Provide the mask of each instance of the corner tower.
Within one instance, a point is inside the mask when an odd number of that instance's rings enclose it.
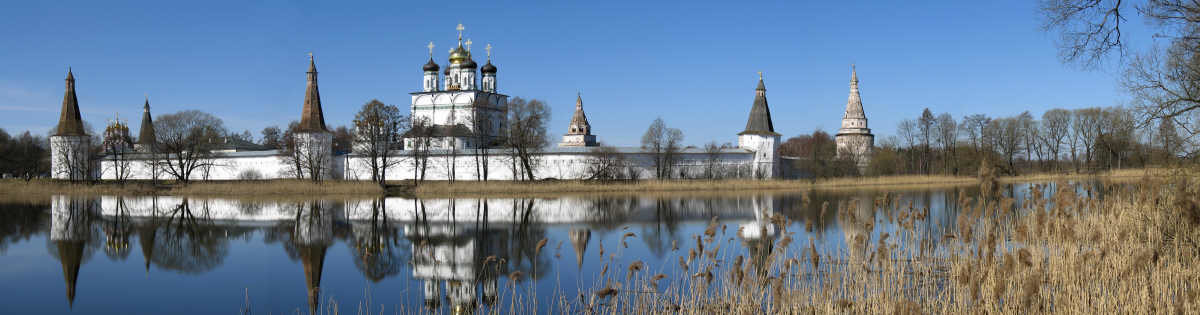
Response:
[[[54,179],[77,180],[84,180],[88,178],[91,172],[89,158],[90,152],[90,137],[84,130],[75,89],[75,79],[70,68],[66,80],[66,88],[60,114],[60,119],[54,133],[50,138],[51,146],[51,175]]]
[[[855,68],[852,64],[852,73],[849,96],[841,126],[835,139],[838,158],[854,158],[860,171],[864,171],[870,163],[874,137],[868,127],[867,118],[864,111],[861,99],[858,80]]]
[[[755,178],[774,178],[779,176],[779,159],[777,151],[780,144],[780,134],[773,131],[773,125],[765,92],[765,85],[760,71],[759,73],[760,79],[755,90],[755,96],[745,130],[738,134],[738,143],[740,148],[755,152],[750,175]]]
[[[561,147],[590,147],[597,146],[596,137],[590,133],[590,125],[584,112],[582,102],[581,95],[577,95],[577,101],[574,114],[567,132],[563,137],[562,142],[558,145]]]
[[[310,53],[310,67],[307,73],[307,81],[306,94],[303,106],[301,119],[295,133],[295,163],[300,169],[296,171],[300,177],[316,180],[329,178],[332,164],[332,134],[325,125],[318,87],[317,72],[315,65],[315,59]]]

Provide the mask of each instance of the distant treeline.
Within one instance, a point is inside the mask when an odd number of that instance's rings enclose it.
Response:
[[[971,114],[956,120],[950,113],[935,114],[927,108],[917,118],[901,120],[894,135],[877,138],[869,164],[864,170],[857,169],[848,156],[838,159],[834,137],[823,131],[791,138],[781,145],[780,155],[805,158],[800,167],[816,177],[865,175],[930,174],[969,175],[975,173],[984,159],[1006,174],[1013,175],[1041,172],[1094,172],[1104,170],[1169,164],[1192,159],[1196,148],[1190,144],[1190,132],[1178,130],[1170,119],[1139,119],[1133,111],[1123,107],[1092,107],[1077,109],[1050,109],[1037,118],[1028,111],[1009,117],[990,117],[984,114]]]

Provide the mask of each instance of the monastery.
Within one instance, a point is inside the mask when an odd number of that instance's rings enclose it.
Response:
[[[410,119],[430,126],[431,132],[421,138],[429,149],[417,152],[415,137],[406,136],[391,159],[412,160],[419,153],[425,161],[423,168],[412,162],[391,162],[384,173],[386,180],[424,179],[429,180],[523,180],[532,174],[534,179],[587,179],[593,175],[594,166],[603,162],[598,156],[599,145],[584,111],[582,96],[577,96],[574,112],[560,143],[530,154],[538,162],[527,170],[503,144],[509,97],[498,90],[498,68],[491,60],[491,45],[487,46],[487,59],[481,68],[473,58],[470,39],[463,41],[463,28],[459,24],[457,46],[449,51],[448,62],[444,67],[435,62],[432,43],[428,44],[430,58],[422,67],[421,89],[411,93]],[[289,155],[279,150],[260,150],[250,146],[228,145],[205,157],[203,165],[187,175],[190,180],[230,180],[254,178],[311,178],[310,170],[317,170],[315,177],[329,179],[372,180],[371,159],[357,149],[345,154],[333,154],[332,135],[325,122],[318,85],[318,75],[315,59],[310,56],[306,89],[298,128],[294,134],[295,151]],[[160,152],[148,99],[144,102],[139,138],[129,140],[127,126],[117,120],[105,130],[105,141],[119,141],[120,145],[104,144],[103,156],[93,156],[91,137],[86,134],[80,114],[73,71],[69,69],[59,122],[51,137],[52,177],[57,179],[80,180],[89,178],[112,179],[172,179],[178,174],[167,161],[180,160],[173,154]],[[760,74],[744,129],[737,136],[737,146],[711,151],[692,147],[681,149],[669,176],[676,178],[795,178],[804,174],[792,174],[778,151],[782,136],[775,131],[766,94],[766,86]],[[867,166],[874,142],[860,98],[856,71],[852,71],[849,97],[841,126],[836,138],[839,156],[852,155],[861,169]],[[622,165],[616,167],[623,177],[634,179],[655,178],[655,153],[640,147],[614,147]],[[320,167],[297,167],[296,156],[304,156],[307,163],[316,163]]]

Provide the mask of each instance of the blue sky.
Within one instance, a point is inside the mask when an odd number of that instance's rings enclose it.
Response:
[[[316,55],[327,125],[347,125],[361,105],[374,98],[406,108],[410,101],[408,93],[421,89],[421,65],[427,60],[426,42],[435,42],[435,61],[445,64],[446,52],[455,42],[455,24],[463,23],[481,64],[484,44],[493,44],[501,93],[545,100],[552,106],[551,135],[566,132],[577,91],[582,93],[593,132],[606,144],[636,145],[649,123],[658,116],[685,132],[687,143],[736,142],[735,134],[744,128],[759,70],[764,72],[775,128],[787,138],[819,128],[835,133],[845,106],[851,62],[857,64],[865,109],[877,136],[893,135],[898,120],[917,116],[924,107],[960,118],[965,114],[1012,115],[1028,110],[1038,115],[1046,109],[1120,105],[1126,98],[1118,89],[1119,69],[1083,70],[1059,63],[1053,35],[1040,30],[1035,1],[786,1],[641,1],[449,2],[441,1],[364,3],[289,1],[120,2],[8,1],[0,4],[0,127],[12,133],[28,130],[44,134],[56,124],[67,66],[74,67],[83,118],[99,129],[117,113],[137,126],[144,94],[149,94],[155,115],[190,109],[204,110],[222,118],[229,129],[252,131],[298,119],[301,110],[308,51]],[[1127,25],[1135,47],[1150,39],[1136,20]]]

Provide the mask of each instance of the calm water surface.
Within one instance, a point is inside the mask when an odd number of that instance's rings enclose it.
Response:
[[[537,301],[543,311],[555,310],[553,295],[569,298],[590,294],[598,285],[604,264],[612,265],[609,277],[624,279],[624,267],[635,260],[646,263],[645,275],[666,274],[669,280],[687,276],[677,263],[715,217],[722,257],[747,256],[752,264],[773,250],[771,244],[784,228],[795,237],[791,251],[809,247],[810,237],[822,253],[845,252],[846,239],[862,234],[872,240],[897,228],[885,218],[899,207],[929,208],[929,223],[920,230],[937,235],[954,228],[960,198],[978,195],[971,187],[897,192],[861,191],[731,195],[458,199],[299,200],[274,201],[207,198],[107,196],[96,198],[57,196],[38,203],[0,203],[0,296],[5,314],[95,313],[100,314],[155,313],[193,314],[236,313],[248,308],[255,313],[304,313],[336,303],[343,312],[352,312],[362,302],[410,311],[433,310],[449,313],[506,309],[513,299]],[[855,207],[843,207],[860,220],[839,224],[838,207],[853,200],[860,200]],[[870,201],[886,194],[898,202],[890,207],[873,207]],[[1029,192],[1029,185],[1007,186],[1007,194],[1020,196]],[[781,227],[773,215],[788,218],[791,226]]]

